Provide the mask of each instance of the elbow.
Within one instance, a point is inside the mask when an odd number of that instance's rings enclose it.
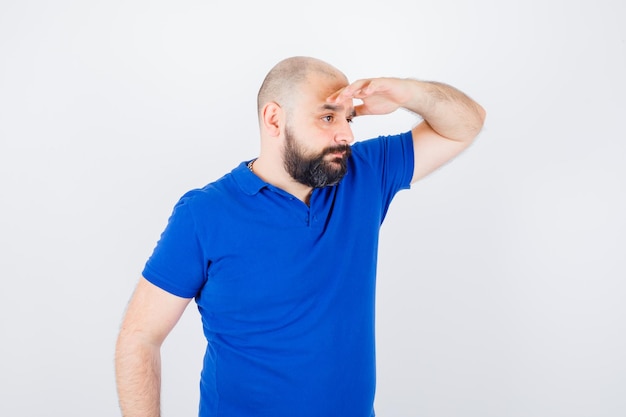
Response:
[[[479,103],[474,103],[474,117],[472,123],[468,125],[468,139],[471,143],[478,135],[482,130],[485,123],[486,117],[486,111]]]
[[[487,113],[485,109],[480,104],[476,104],[477,108],[478,115],[480,123],[479,130],[482,129],[483,126],[485,122]]]
[[[475,129],[478,134],[483,127],[485,122],[486,116],[486,110],[480,104],[476,103],[474,103],[475,123]]]

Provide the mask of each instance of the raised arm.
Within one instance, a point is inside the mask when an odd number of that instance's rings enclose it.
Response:
[[[379,115],[391,113],[399,108],[403,108],[419,115],[424,120],[412,129],[415,160],[415,166],[412,182],[419,180],[455,157],[471,144],[482,128],[486,114],[482,107],[462,92],[451,86],[442,83],[421,81],[412,79],[388,78],[375,78],[356,81],[330,96],[328,101],[340,101],[348,99],[359,99],[363,102],[355,107],[355,116],[368,115]]]
[[[123,417],[160,417],[160,399],[161,371],[160,348],[166,337],[178,321],[191,299],[177,297],[155,286],[145,279],[141,278],[130,301],[125,314],[116,344],[115,361],[117,389]]]

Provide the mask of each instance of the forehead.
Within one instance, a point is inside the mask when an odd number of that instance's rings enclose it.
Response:
[[[306,77],[306,81],[303,84],[303,88],[313,95],[321,97],[324,100],[331,94],[340,89],[348,85],[348,81],[342,74],[336,73],[313,71]]]
[[[347,79],[341,75],[333,75],[325,73],[313,72],[307,76],[306,80],[300,85],[300,93],[298,99],[302,105],[304,105],[311,110],[326,110],[334,108],[344,108],[347,106],[352,107],[352,101],[330,106],[326,101],[327,98],[338,90],[348,85]]]

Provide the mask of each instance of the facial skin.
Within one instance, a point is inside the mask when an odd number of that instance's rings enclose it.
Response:
[[[283,157],[285,169],[293,179],[302,184],[314,188],[318,188],[335,185],[343,178],[347,171],[347,161],[351,154],[351,147],[347,144],[340,144],[324,148],[322,151],[311,155],[307,155],[293,131],[289,127],[285,127],[285,144]]]
[[[354,111],[351,100],[337,105],[332,105],[326,102],[326,98],[332,93],[345,84],[342,79],[314,74],[310,76],[309,82],[301,86],[301,92],[296,109],[287,119],[284,130],[283,162],[285,170],[295,181],[308,187],[317,188],[334,185],[340,182],[347,171],[347,162],[351,154],[351,148],[349,144],[354,140],[350,124],[354,115]]]

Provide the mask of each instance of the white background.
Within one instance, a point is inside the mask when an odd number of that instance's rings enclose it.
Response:
[[[2,1],[0,8],[0,416],[119,416],[113,374],[113,347],[125,305],[177,199],[188,189],[203,186],[259,152],[255,96],[264,75],[277,61],[291,55],[314,55],[340,68],[351,80],[374,76],[414,77],[449,82],[480,102],[488,111],[487,123],[477,142],[461,157],[397,197],[382,228],[378,286],[378,381],[377,410],[378,416],[575,417],[617,417],[626,416],[626,215],[626,81],[626,6],[620,0],[574,1],[538,0],[514,1],[279,1],[241,2],[116,0],[108,1]],[[204,343],[197,311],[192,303],[164,346],[163,407],[165,416],[196,416],[198,379]],[[359,139],[408,130],[417,120],[403,111],[389,116],[356,119],[353,130]]]

